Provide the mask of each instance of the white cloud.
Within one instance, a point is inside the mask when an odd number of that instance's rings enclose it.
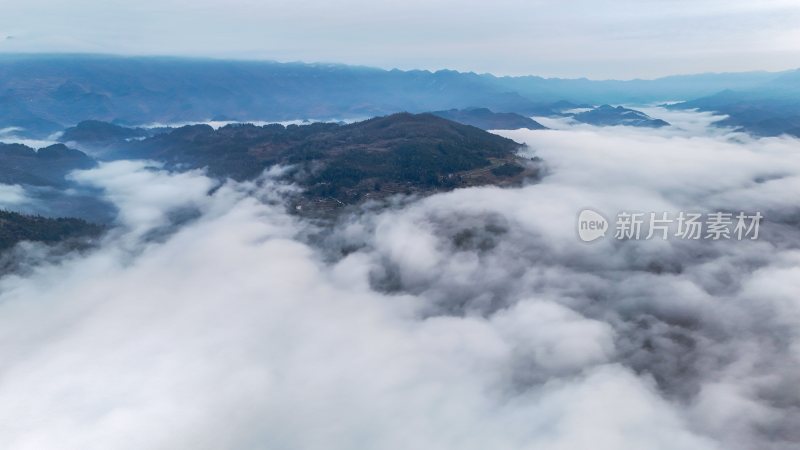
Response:
[[[28,202],[29,199],[23,187],[19,185],[14,185],[0,184],[0,208],[7,208],[17,206]]]
[[[108,200],[121,209],[117,220],[123,225],[133,229],[136,233],[152,230],[168,223],[169,214],[181,210],[195,210],[207,202],[207,193],[217,184],[199,171],[193,171],[181,173],[168,173],[158,170],[160,164],[143,161],[118,161],[102,164],[102,170],[73,172],[69,177],[73,180],[94,187],[103,189]]]
[[[796,288],[798,230],[788,221],[799,208],[791,195],[776,196],[751,180],[778,170],[786,180],[800,176],[796,140],[743,138],[738,135],[689,136],[686,132],[580,127],[566,130],[503,133],[525,142],[551,165],[552,174],[541,183],[516,189],[474,188],[438,195],[382,212],[365,212],[327,229],[286,213],[278,200],[286,190],[268,175],[254,182],[216,184],[200,172],[170,173],[143,163],[118,162],[77,174],[75,179],[101,188],[121,210],[119,225],[94,252],[40,265],[34,273],[0,278],[0,442],[10,450],[283,448],[596,449],[786,449],[794,444],[798,399],[793,368],[800,361]],[[768,219],[761,242],[579,242],[573,226],[578,209],[749,207],[773,195],[763,211]]]
[[[414,314],[421,299],[387,296],[370,290],[358,254],[327,268],[318,261],[314,250],[292,238],[297,226],[277,207],[256,202],[244,186],[224,186],[207,200],[207,214],[161,243],[128,254],[129,240],[112,236],[96,254],[45,268],[29,279],[7,278],[2,283],[2,340],[8,350],[3,356],[0,398],[4,445],[9,449],[132,448],[251,448],[263,445],[299,448],[402,448],[424,446],[438,448],[562,448],[591,438],[613,449],[618,442],[649,442],[653,448],[668,448],[675,439],[688,448],[713,448],[685,429],[678,415],[644,383],[622,367],[599,369],[525,394],[507,398],[503,386],[517,354],[531,355],[549,370],[577,369],[604,363],[611,346],[609,327],[551,303],[525,303],[493,319],[445,317],[419,321]],[[131,171],[124,179],[146,178],[185,186],[187,177],[202,178],[199,174],[157,174],[142,166],[120,163],[87,172],[81,178],[119,186],[122,169]],[[630,407],[624,415],[610,415],[578,437],[571,433],[572,426],[587,423],[613,403],[619,392],[627,392]],[[124,208],[153,200],[147,188],[124,196],[111,195]],[[138,236],[146,226],[161,225],[148,214],[137,215],[133,233]],[[598,340],[596,348],[579,345],[580,336]],[[540,325],[552,328],[555,333],[525,330]],[[629,419],[642,426],[631,432]],[[176,197],[195,204],[193,196]],[[570,402],[585,404],[575,410]]]

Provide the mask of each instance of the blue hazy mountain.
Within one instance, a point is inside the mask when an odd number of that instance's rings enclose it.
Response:
[[[697,109],[703,111],[712,111],[729,116],[717,124],[732,127],[754,134],[765,136],[774,136],[785,134],[800,136],[800,70],[783,73],[778,77],[754,87],[739,90],[727,89],[718,93],[670,106],[676,109]]]
[[[709,95],[724,89],[744,89],[778,79],[782,74],[761,72],[732,74],[712,74],[664,78],[656,80],[604,81],[553,79],[534,77],[500,77],[444,70],[435,72],[420,70],[405,71],[341,65],[151,57],[123,57],[92,55],[1,55],[0,61],[0,127],[23,127],[29,136],[44,136],[84,120],[98,120],[126,125],[224,120],[232,121],[364,118],[405,111],[414,113],[480,107],[527,116],[559,114],[559,108],[571,104],[628,103],[686,99]]]
[[[686,100],[711,95],[725,89],[745,90],[755,88],[779,78],[788,72],[759,72],[723,73],[711,73],[688,75],[678,75],[649,80],[636,79],[632,80],[590,80],[585,78],[575,79],[544,78],[535,76],[501,77],[486,76],[497,84],[526,97],[536,98],[543,101],[563,100],[574,103],[603,104],[643,104],[673,100]]]
[[[97,161],[85,153],[68,147],[63,144],[56,144],[36,150],[23,144],[8,144],[0,143],[0,185],[17,185],[24,190],[25,201],[14,206],[15,212],[52,218],[70,216],[74,216],[97,222],[107,222],[113,219],[115,212],[113,207],[98,196],[94,190],[80,185],[69,178],[68,174],[75,170],[91,169],[97,166]],[[15,216],[6,215],[5,220],[0,228],[8,227],[10,223],[31,224],[37,227],[50,223],[43,219],[29,220]],[[9,230],[0,230],[8,235]],[[59,223],[69,225],[69,221]]]
[[[598,126],[628,126],[639,127],[658,128],[669,125],[669,123],[660,119],[653,118],[640,111],[619,106],[602,105],[593,109],[575,114],[571,117],[580,122]]]
[[[456,109],[432,112],[432,114],[460,123],[477,127],[486,130],[511,130],[520,129],[541,130],[547,128],[536,121],[528,117],[515,113],[504,113],[494,112],[486,108],[469,108],[460,110]]]
[[[191,121],[228,120],[240,121],[267,120],[364,118],[401,111],[419,112],[476,106],[483,106],[502,111],[537,112],[541,106],[478,75],[446,71],[388,71],[370,68],[339,65],[165,58],[130,58],[122,57],[61,55],[57,56],[5,56],[0,59],[0,102],[4,107],[0,114],[0,127],[17,126],[43,134],[90,119],[132,125],[157,122],[170,123]]]
[[[21,144],[8,144],[0,143],[0,184],[24,184],[36,186],[62,187],[68,184],[65,176],[73,170],[88,169],[97,165],[96,161],[81,151],[69,148],[63,144],[56,144],[36,150]]]

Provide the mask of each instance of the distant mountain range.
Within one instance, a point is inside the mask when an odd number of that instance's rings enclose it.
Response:
[[[685,100],[711,95],[725,89],[738,90],[753,89],[779,78],[789,72],[741,72],[739,73],[711,73],[688,75],[677,75],[648,80],[603,80],[544,78],[536,76],[506,77],[496,77],[485,75],[500,85],[527,98],[549,99],[548,101],[563,100],[573,103],[580,103],[596,105],[605,104],[647,104],[657,102]]]
[[[0,184],[21,184],[34,202],[20,208],[26,212],[54,216],[69,214],[105,223],[114,215],[111,206],[65,177],[70,171],[95,167],[98,159],[145,158],[161,161],[169,167],[206,167],[212,176],[242,180],[256,177],[267,167],[278,164],[292,167],[285,176],[305,189],[293,205],[299,213],[328,214],[347,206],[400,194],[424,195],[453,188],[488,184],[506,186],[541,177],[542,161],[516,156],[520,144],[482,130],[497,129],[546,129],[529,116],[571,117],[577,121],[600,126],[662,127],[670,124],[619,104],[689,99],[670,108],[694,108],[728,115],[720,124],[760,135],[800,134],[800,72],[721,74],[668,77],[655,80],[607,81],[548,79],[537,77],[500,77],[476,73],[385,70],[341,65],[81,55],[0,55],[0,133],[31,138],[49,137],[65,142],[36,150],[21,144],[0,144]],[[0,250],[24,239],[50,242],[96,235],[101,228],[79,220],[51,219],[0,211]],[[207,125],[173,125],[210,121],[279,121],[300,119],[328,119],[306,125],[270,125],[234,124],[215,129]],[[348,125],[335,121],[375,117]]]
[[[338,65],[181,59],[62,55],[58,56],[0,56],[0,127],[18,127],[40,137],[85,120],[91,119],[130,125],[228,120],[235,121],[313,119],[361,119],[403,111],[416,112],[480,106],[500,111],[548,112],[547,106],[520,95],[479,75],[445,71],[438,72],[386,70]]]
[[[697,109],[703,111],[713,111],[729,116],[717,124],[732,127],[761,136],[775,136],[786,134],[800,137],[800,70],[784,73],[768,82],[746,89],[734,90],[730,89],[708,96],[669,106],[676,109]]]
[[[0,55],[0,129],[14,127],[26,136],[43,137],[84,120],[98,120],[131,126],[158,123],[168,124],[214,120],[248,121],[259,120],[274,121],[304,119],[358,119],[406,111],[414,113],[480,107],[500,113],[516,113],[524,116],[541,115],[558,115],[564,110],[587,104],[624,104],[689,99],[712,95],[724,89],[747,90],[778,80],[785,74],[761,72],[730,74],[709,74],[661,78],[655,80],[605,81],[554,79],[535,77],[506,77],[444,70],[435,72],[389,70],[341,65],[144,57],[124,57],[89,55]]]

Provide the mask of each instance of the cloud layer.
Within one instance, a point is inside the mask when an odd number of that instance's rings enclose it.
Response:
[[[217,184],[200,172],[172,173],[142,162],[116,162],[74,175],[77,181],[102,189],[121,211],[117,226],[96,251],[41,264],[31,273],[0,278],[0,444],[7,449],[181,449],[254,448],[615,449],[788,449],[797,446],[800,303],[799,205],[800,156],[796,139],[754,139],[734,133],[698,133],[688,126],[670,131],[565,126],[563,130],[504,132],[549,162],[550,175],[541,183],[516,189],[474,188],[438,195],[386,210],[363,210],[329,227],[286,214],[283,201],[293,190],[267,175],[256,182]],[[575,217],[583,206],[612,214],[620,210],[760,210],[768,218],[758,241],[600,241],[587,245],[576,239]]]

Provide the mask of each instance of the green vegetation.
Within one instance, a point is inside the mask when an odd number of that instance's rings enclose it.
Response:
[[[250,124],[229,125],[216,130],[206,125],[186,126],[139,141],[118,142],[116,157],[155,159],[177,167],[207,168],[211,175],[243,180],[258,176],[267,167],[280,163],[294,168],[288,173],[292,180],[306,188],[306,196],[309,201],[332,201],[340,205],[359,202],[365,198],[379,198],[399,193],[422,193],[480,184],[503,184],[527,171],[515,154],[521,144],[474,127],[461,124],[430,114],[401,113],[350,124],[320,123],[284,126],[276,124],[261,127]]]
[[[512,177],[520,174],[526,169],[516,164],[510,163],[506,163],[502,165],[491,170],[491,172],[495,175],[499,177]]]
[[[438,116],[464,124],[474,126],[486,130],[505,130],[524,129],[538,130],[547,129],[543,125],[528,117],[515,113],[502,113],[494,112],[486,108],[469,108],[460,110],[454,109],[443,111],[438,111],[431,113]]]
[[[100,226],[80,219],[70,218],[47,218],[39,216],[24,215],[0,209],[0,251],[7,250],[22,241],[31,241],[49,243],[68,241],[73,245],[78,245],[90,238],[99,236],[104,228]]]
[[[91,168],[96,165],[96,161],[84,153],[77,150],[71,149],[62,144],[57,144],[36,150],[21,144],[8,144],[0,143],[0,183],[7,184],[27,184],[39,186],[50,186],[61,187],[66,184],[65,175],[74,170]]]
[[[115,143],[122,140],[134,139],[147,137],[157,133],[160,129],[129,128],[106,122],[94,120],[87,120],[77,124],[76,126],[65,129],[60,138],[61,142],[78,142],[104,145]]]

